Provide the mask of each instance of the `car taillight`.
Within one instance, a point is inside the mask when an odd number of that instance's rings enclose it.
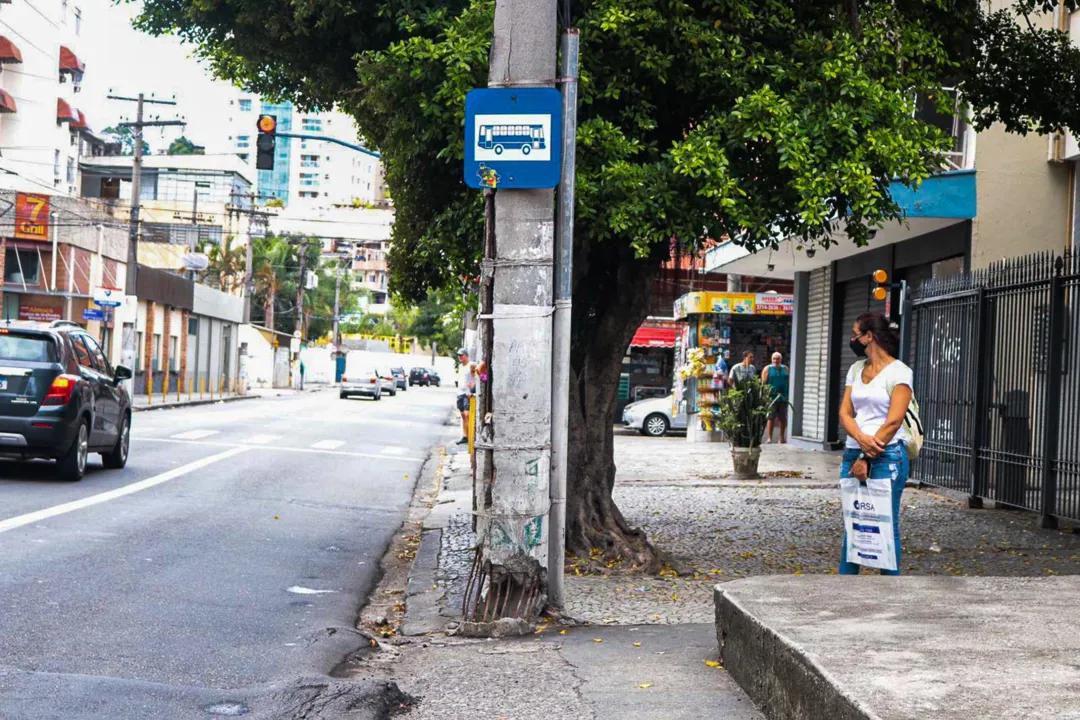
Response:
[[[70,400],[77,382],[78,378],[70,375],[59,375],[53,382],[43,400],[42,405],[58,406],[67,404]]]

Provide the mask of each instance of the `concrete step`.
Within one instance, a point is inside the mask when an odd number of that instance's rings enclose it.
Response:
[[[769,720],[969,720],[973,718],[1080,718],[1080,613],[1076,613],[1080,577],[1005,578],[770,576],[736,581],[715,587],[716,629],[724,667]]]

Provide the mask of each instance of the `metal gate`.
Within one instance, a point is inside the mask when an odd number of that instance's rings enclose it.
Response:
[[[291,353],[289,347],[277,347],[274,351],[274,360],[272,382],[272,388],[285,388],[289,387],[290,373],[290,363]]]
[[[1080,521],[1080,374],[1073,359],[1080,348],[1080,257],[1043,253],[1003,262],[984,271],[927,283],[917,292],[911,315],[915,388],[927,441],[913,471],[921,482],[969,493],[975,506],[985,499],[1042,513],[1047,526],[1055,525],[1058,516]]]

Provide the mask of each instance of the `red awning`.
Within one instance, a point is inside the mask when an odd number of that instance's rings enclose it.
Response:
[[[84,112],[76,109],[75,112],[77,115],[77,120],[71,122],[69,129],[74,130],[90,130]]]
[[[85,64],[79,60],[75,54],[70,49],[65,46],[60,46],[60,53],[59,68],[60,72],[66,72],[82,74],[85,70]]]
[[[0,113],[16,113],[17,111],[15,102],[9,93],[3,90],[0,90]]]
[[[23,63],[21,52],[17,46],[10,40],[6,37],[0,35],[0,63],[8,64]]]
[[[674,347],[678,331],[674,328],[652,328],[642,327],[637,330],[631,342],[631,347]]]
[[[57,103],[57,123],[68,122],[77,122],[79,118],[72,109],[70,105],[62,98],[58,98]]]

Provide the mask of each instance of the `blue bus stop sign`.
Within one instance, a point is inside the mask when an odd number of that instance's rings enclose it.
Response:
[[[471,90],[466,97],[464,180],[468,186],[474,188],[526,189],[553,188],[559,184],[561,168],[562,118],[562,95],[555,88],[488,88]]]

